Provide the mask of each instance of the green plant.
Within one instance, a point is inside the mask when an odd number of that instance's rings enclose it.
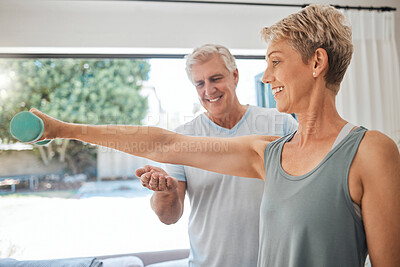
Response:
[[[9,134],[9,122],[16,113],[35,107],[44,112],[61,120],[76,123],[101,124],[133,124],[140,125],[147,111],[147,99],[139,94],[143,80],[148,80],[148,73],[151,66],[144,60],[106,59],[0,59],[0,138],[2,143],[11,143],[17,141]],[[46,164],[57,156],[61,162],[67,159],[71,173],[78,171],[79,162],[83,159],[73,153],[78,145],[82,149],[84,144],[74,144],[72,149],[68,149],[71,143],[67,140],[57,140],[46,147],[35,147],[37,153]],[[90,159],[90,148],[86,147],[85,152]]]

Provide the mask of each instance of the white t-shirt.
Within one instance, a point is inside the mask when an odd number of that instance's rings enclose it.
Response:
[[[224,175],[195,168],[179,165],[167,165],[167,173],[181,181],[186,181],[187,191],[191,205],[188,229],[191,248],[190,247],[189,266],[214,267],[250,267],[257,266],[259,239],[259,215],[264,183],[262,180]],[[242,119],[231,129],[223,128],[213,122],[203,113],[191,121],[177,128],[175,132],[190,136],[230,137],[256,134],[285,136],[297,129],[297,122],[291,115],[280,113],[275,109],[269,109],[253,106],[249,106]]]

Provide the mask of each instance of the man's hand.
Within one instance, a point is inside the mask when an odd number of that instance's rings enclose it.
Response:
[[[186,186],[186,182],[178,182],[178,180],[170,176],[161,168],[149,165],[143,166],[145,167],[140,168],[135,171],[136,176],[140,178],[143,186],[155,192],[154,193],[150,201],[152,208],[162,222],[168,225],[176,223],[181,217],[183,213]]]
[[[135,172],[136,176],[140,178],[143,186],[153,191],[172,192],[177,190],[178,184],[178,180],[175,178],[170,176],[161,168],[149,165],[139,168]]]

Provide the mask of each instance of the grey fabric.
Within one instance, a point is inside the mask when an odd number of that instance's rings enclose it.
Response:
[[[182,181],[186,181],[187,191],[191,206],[188,229],[191,248],[189,267],[255,267],[257,262],[259,239],[259,212],[263,189],[263,180],[229,176],[207,171],[192,167],[175,165],[167,165],[168,174]],[[193,120],[179,127],[176,131],[181,134],[193,136],[234,137],[254,134],[271,135],[278,135],[282,136],[292,132],[297,128],[297,123],[291,115],[280,113],[275,109],[267,109],[253,106],[249,106],[241,120],[231,129],[223,128],[209,119],[204,113]]]
[[[99,267],[103,266],[102,263],[95,258],[78,258],[64,259],[48,260],[26,261],[20,261],[10,258],[5,259],[0,259],[0,267]]]
[[[342,141],[338,143],[314,169],[301,176],[292,176],[285,172],[281,165],[281,156],[283,147],[286,141],[291,139],[293,134],[268,144],[265,150],[265,164],[266,174],[264,192],[260,215],[260,245],[258,266],[279,267],[293,267],[304,266],[311,267],[364,266],[367,253],[367,248],[365,232],[362,220],[358,217],[353,207],[348,186],[348,174],[359,145],[367,129],[359,127],[346,136]]]
[[[188,258],[184,259],[171,261],[162,262],[149,265],[146,265],[146,267],[188,267]]]
[[[133,256],[126,256],[122,257],[117,257],[104,259],[102,260],[103,266],[104,267],[144,267],[143,262],[140,258]]]
[[[349,123],[347,123],[341,130],[338,135],[331,149],[332,149],[342,141],[351,131],[355,126],[353,124]],[[362,219],[361,210],[360,206],[354,202],[352,203],[356,213],[360,219]]]
[[[102,261],[105,260],[113,258],[117,258],[133,256],[138,257],[142,261],[144,266],[145,266],[161,262],[172,261],[179,259],[184,259],[188,257],[189,255],[189,249],[176,249],[174,250],[151,251],[145,252],[139,252],[127,254],[109,255],[105,255],[97,256],[96,258]]]
[[[338,135],[331,149],[332,149],[342,141],[351,131],[355,126],[353,124],[349,123],[347,123],[341,130]]]

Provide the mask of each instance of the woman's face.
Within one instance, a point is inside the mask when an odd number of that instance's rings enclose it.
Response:
[[[309,64],[304,64],[300,53],[289,45],[287,41],[284,40],[280,41],[275,41],[271,42],[267,50],[266,59],[268,65],[263,76],[262,81],[271,85],[272,91],[277,104],[278,111],[288,113],[298,113],[308,108],[310,102],[311,90],[314,83],[313,72],[313,65],[311,59]]]

